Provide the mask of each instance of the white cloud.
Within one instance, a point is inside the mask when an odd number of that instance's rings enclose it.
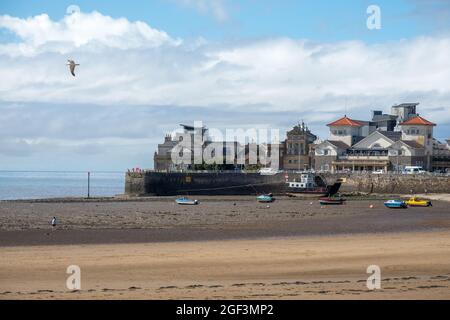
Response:
[[[206,125],[221,127],[264,123],[286,129],[303,118],[320,136],[325,137],[327,129],[324,124],[345,113],[358,118],[368,118],[372,109],[388,109],[392,104],[413,101],[421,102],[419,113],[447,130],[439,133],[441,138],[449,135],[450,119],[450,36],[425,37],[376,45],[370,45],[360,42],[315,43],[310,41],[285,38],[229,43],[209,43],[203,40],[187,41],[177,40],[143,22],[131,22],[126,19],[114,19],[98,13],[76,13],[54,22],[46,14],[26,19],[0,15],[0,26],[13,32],[21,41],[0,44],[0,131],[3,139],[0,143],[13,153],[26,154],[41,146],[48,146],[53,139],[80,140],[91,149],[107,144],[117,145],[120,138],[130,142],[141,135],[153,139],[160,140],[166,131],[173,130],[180,121],[203,120]],[[69,56],[81,64],[75,78],[70,75],[65,64]],[[11,106],[6,113],[4,108],[15,103],[27,105],[24,115]],[[151,147],[142,166],[151,162]],[[150,113],[144,112],[142,106],[153,106]],[[30,141],[46,141],[31,145]],[[161,108],[171,111],[158,113]]]
[[[12,43],[0,46],[0,53],[8,54],[13,56],[20,55],[33,55],[37,53],[52,51],[62,53],[66,53],[81,47],[88,47],[103,46],[120,49],[126,49],[148,47],[156,47],[166,44],[178,44],[179,40],[172,39],[165,32],[154,29],[142,21],[130,22],[124,18],[115,19],[97,12],[85,13],[75,11],[71,14],[67,15],[60,21],[52,21],[46,13],[25,19],[4,15],[0,16],[0,28],[6,28],[24,41],[18,44]]]

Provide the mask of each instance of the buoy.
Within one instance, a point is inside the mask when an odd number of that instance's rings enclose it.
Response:
[[[270,208],[269,204],[268,206],[267,204],[266,208]]]
[[[313,202],[310,202],[310,205],[313,205]]]
[[[368,207],[372,209],[373,207],[374,209],[374,205],[372,204]]]

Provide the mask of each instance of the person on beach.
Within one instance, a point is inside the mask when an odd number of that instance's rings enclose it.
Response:
[[[52,227],[52,234],[53,232],[56,228],[57,224],[57,220],[56,217],[53,217],[50,223]],[[47,232],[46,235],[49,236],[50,234],[50,232]]]

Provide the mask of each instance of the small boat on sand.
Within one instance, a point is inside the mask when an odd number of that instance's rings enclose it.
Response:
[[[408,205],[407,204],[405,201],[392,199],[393,200],[389,200],[385,202],[384,201],[384,205],[389,208],[407,208]]]
[[[430,200],[421,199],[416,197],[411,197],[411,198],[405,201],[408,206],[424,207],[428,207],[433,205],[432,204]]]
[[[264,194],[262,195],[261,195],[257,197],[257,201],[263,203],[270,203],[274,201],[275,200],[272,194]]]
[[[180,205],[197,205],[199,203],[198,200],[192,199],[186,197],[182,197],[177,199],[176,198],[175,202]]]
[[[319,199],[319,203],[322,205],[342,205],[346,200],[342,198],[338,197],[323,197]]]

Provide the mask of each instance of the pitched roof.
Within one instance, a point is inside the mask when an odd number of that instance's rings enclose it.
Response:
[[[358,141],[353,144],[353,147],[359,148],[361,144],[368,140],[370,141],[371,137],[375,135],[381,135],[386,139],[392,142],[395,142],[401,139],[402,132],[385,131],[377,130],[378,131],[374,131],[367,136]]]
[[[400,141],[412,148],[419,149],[424,147],[424,146],[415,141],[403,140]]]
[[[421,125],[433,126],[437,125],[419,116],[417,116],[401,123],[399,124],[402,125]]]
[[[354,126],[359,127],[363,125],[363,123],[359,121],[351,119],[346,116],[343,117],[333,122],[328,124],[327,126]]]
[[[382,134],[391,140],[395,142],[396,141],[400,140],[402,136],[402,133],[398,131],[383,131],[379,130],[381,131],[377,131]]]
[[[325,140],[328,142],[337,147],[341,149],[347,149],[351,147],[345,143],[341,141]]]

